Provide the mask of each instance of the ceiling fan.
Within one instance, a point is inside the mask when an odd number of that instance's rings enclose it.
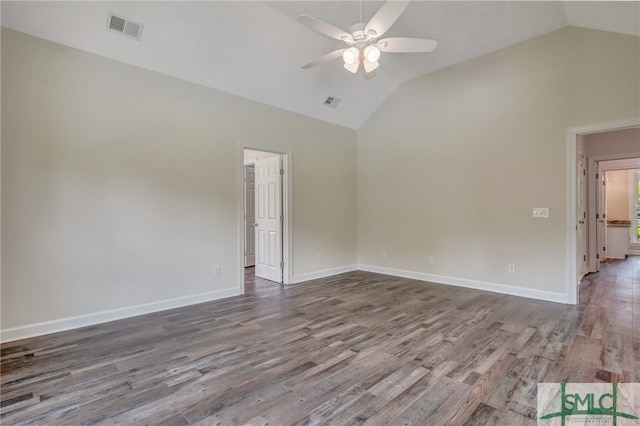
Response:
[[[349,27],[348,32],[315,18],[304,15],[298,17],[299,21],[313,30],[330,37],[344,42],[346,47],[333,51],[317,58],[301,68],[308,69],[337,58],[342,57],[344,62],[344,68],[355,74],[361,66],[365,77],[373,76],[372,72],[379,66],[378,60],[382,52],[400,53],[431,52],[436,48],[437,42],[433,40],[401,37],[392,37],[380,39],[395,22],[407,7],[410,1],[401,1],[389,0],[381,7],[368,23],[356,23]],[[360,6],[360,21],[362,21],[362,0]]]

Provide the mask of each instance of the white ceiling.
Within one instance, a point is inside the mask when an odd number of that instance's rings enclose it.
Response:
[[[360,1],[168,1],[112,2],[90,1],[75,2],[1,1],[2,26],[178,78],[347,127],[357,129],[402,82],[569,25],[640,36],[640,1],[590,1],[586,2],[526,1],[434,1],[414,0],[386,35],[436,39],[439,47],[432,53],[383,54],[376,77],[368,80],[344,70],[339,59],[308,70],[301,69],[302,65],[325,53],[342,47],[341,42],[316,33],[299,23],[295,18],[304,13],[346,30],[350,25],[360,21]],[[105,30],[109,10],[145,25],[141,41],[132,40]],[[365,22],[382,6],[382,1],[363,1],[363,17]],[[335,110],[322,105],[328,96],[342,99]]]

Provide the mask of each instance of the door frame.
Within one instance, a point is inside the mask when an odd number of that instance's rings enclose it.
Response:
[[[577,167],[578,143],[578,136],[600,133],[611,131],[640,127],[640,117],[619,120],[570,128],[567,129],[567,185],[568,191],[566,211],[567,239],[567,255],[566,259],[567,277],[567,303],[572,304],[578,304],[578,287],[579,285],[577,259],[578,252],[577,245],[577,232],[576,228],[577,224],[576,215],[578,202],[577,185],[578,174]]]
[[[281,159],[283,171],[282,182],[282,202],[283,206],[282,211],[284,215],[282,242],[282,260],[284,264],[283,272],[282,276],[283,284],[288,284],[292,283],[293,263],[293,218],[292,214],[293,210],[292,202],[293,196],[292,187],[292,151],[284,152],[272,149],[262,147],[239,140],[237,144],[237,223],[238,245],[237,261],[238,263],[238,287],[240,294],[245,294],[244,269],[244,251],[245,237],[244,214],[244,149],[273,153],[279,155]]]

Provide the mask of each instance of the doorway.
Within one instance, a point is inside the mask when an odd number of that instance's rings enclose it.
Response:
[[[588,272],[599,272],[601,263],[609,257],[610,247],[607,236],[612,233],[616,234],[623,232],[620,228],[615,230],[609,228],[622,226],[620,221],[629,222],[637,215],[632,212],[631,183],[627,182],[628,186],[622,189],[628,198],[623,209],[627,211],[621,213],[618,209],[609,211],[607,207],[609,196],[609,187],[612,183],[608,177],[615,171],[626,171],[624,175],[629,175],[629,170],[640,168],[640,152],[619,154],[613,153],[600,153],[590,156],[588,161],[589,165],[588,188],[589,198],[588,221],[588,251],[589,267]],[[614,185],[615,191],[610,195],[619,197],[620,185]],[[608,132],[593,135],[601,139],[606,139]],[[607,152],[607,145],[603,143],[604,151]],[[630,224],[626,231],[630,231]],[[640,136],[640,128],[637,132]]]
[[[251,275],[247,282],[255,282],[254,278],[266,282],[285,284],[290,283],[291,259],[291,208],[290,153],[284,153],[252,148],[239,144],[239,156],[242,161],[239,189],[241,193],[239,209],[239,240],[240,244],[239,257],[240,269],[238,277],[241,293],[245,293],[245,282],[247,274]]]
[[[578,304],[580,277],[584,268],[585,250],[588,263],[588,272],[595,272],[598,242],[595,233],[597,222],[597,215],[596,200],[595,169],[596,161],[633,158],[640,157],[640,153],[636,144],[630,148],[626,148],[621,144],[602,144],[596,153],[587,152],[584,148],[584,138],[588,136],[615,132],[621,130],[640,129],[640,118],[633,118],[617,121],[573,128],[568,129],[567,182],[568,193],[567,206],[567,304]],[[587,155],[587,167],[588,181],[594,184],[588,183],[588,211],[584,213],[584,181],[580,175],[582,171],[580,158],[581,154]],[[584,220],[585,215],[588,238],[584,239],[584,232],[581,236],[580,220]]]
[[[598,214],[603,224],[603,229],[598,228],[597,236],[599,260],[604,261],[609,258],[616,259],[624,259],[631,254],[635,254],[638,241],[638,219],[640,211],[638,204],[638,176],[640,176],[640,156],[628,159],[614,160],[605,160],[597,162],[597,169],[602,182],[602,189],[597,192],[598,200]]]

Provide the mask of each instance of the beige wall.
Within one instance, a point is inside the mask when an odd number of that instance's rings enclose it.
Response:
[[[238,212],[239,140],[251,147],[291,153],[293,164],[293,276],[302,275],[356,264],[356,131],[304,117],[9,30],[2,31],[2,330],[84,315],[201,295],[216,297],[238,290]],[[221,265],[222,277],[213,278],[213,265]],[[322,252],[321,262],[316,261],[316,252]]]
[[[246,165],[255,163],[257,161],[279,155],[271,152],[259,151],[248,149],[244,149],[244,164]]]
[[[629,170],[614,170],[605,172],[607,189],[606,196],[606,216],[608,220],[630,220],[630,205],[629,207],[631,185],[630,174]]]
[[[566,292],[566,204],[567,128],[639,116],[639,38],[569,27],[403,84],[358,132],[318,121],[4,29],[2,39],[2,329],[206,294],[217,295],[238,290],[238,210],[239,140],[252,148],[291,152],[293,182],[294,276],[307,276],[355,264],[466,281],[503,285],[557,295]],[[532,219],[532,207],[550,207],[550,219]],[[212,265],[222,266],[222,278],[214,278]],[[516,263],[517,273],[507,275],[507,263]]]
[[[593,134],[584,136],[585,146],[587,155],[591,157],[618,155],[631,156],[635,157],[640,156],[640,128],[627,129]]]
[[[358,132],[358,244],[359,264],[412,272],[451,281],[496,284],[554,294],[567,292],[567,128],[637,117],[639,113],[639,38],[630,36],[569,27],[416,79],[402,85]],[[533,219],[533,207],[549,207],[550,219]],[[508,263],[516,264],[516,274],[507,273]],[[436,257],[433,266],[428,263],[429,255]]]

